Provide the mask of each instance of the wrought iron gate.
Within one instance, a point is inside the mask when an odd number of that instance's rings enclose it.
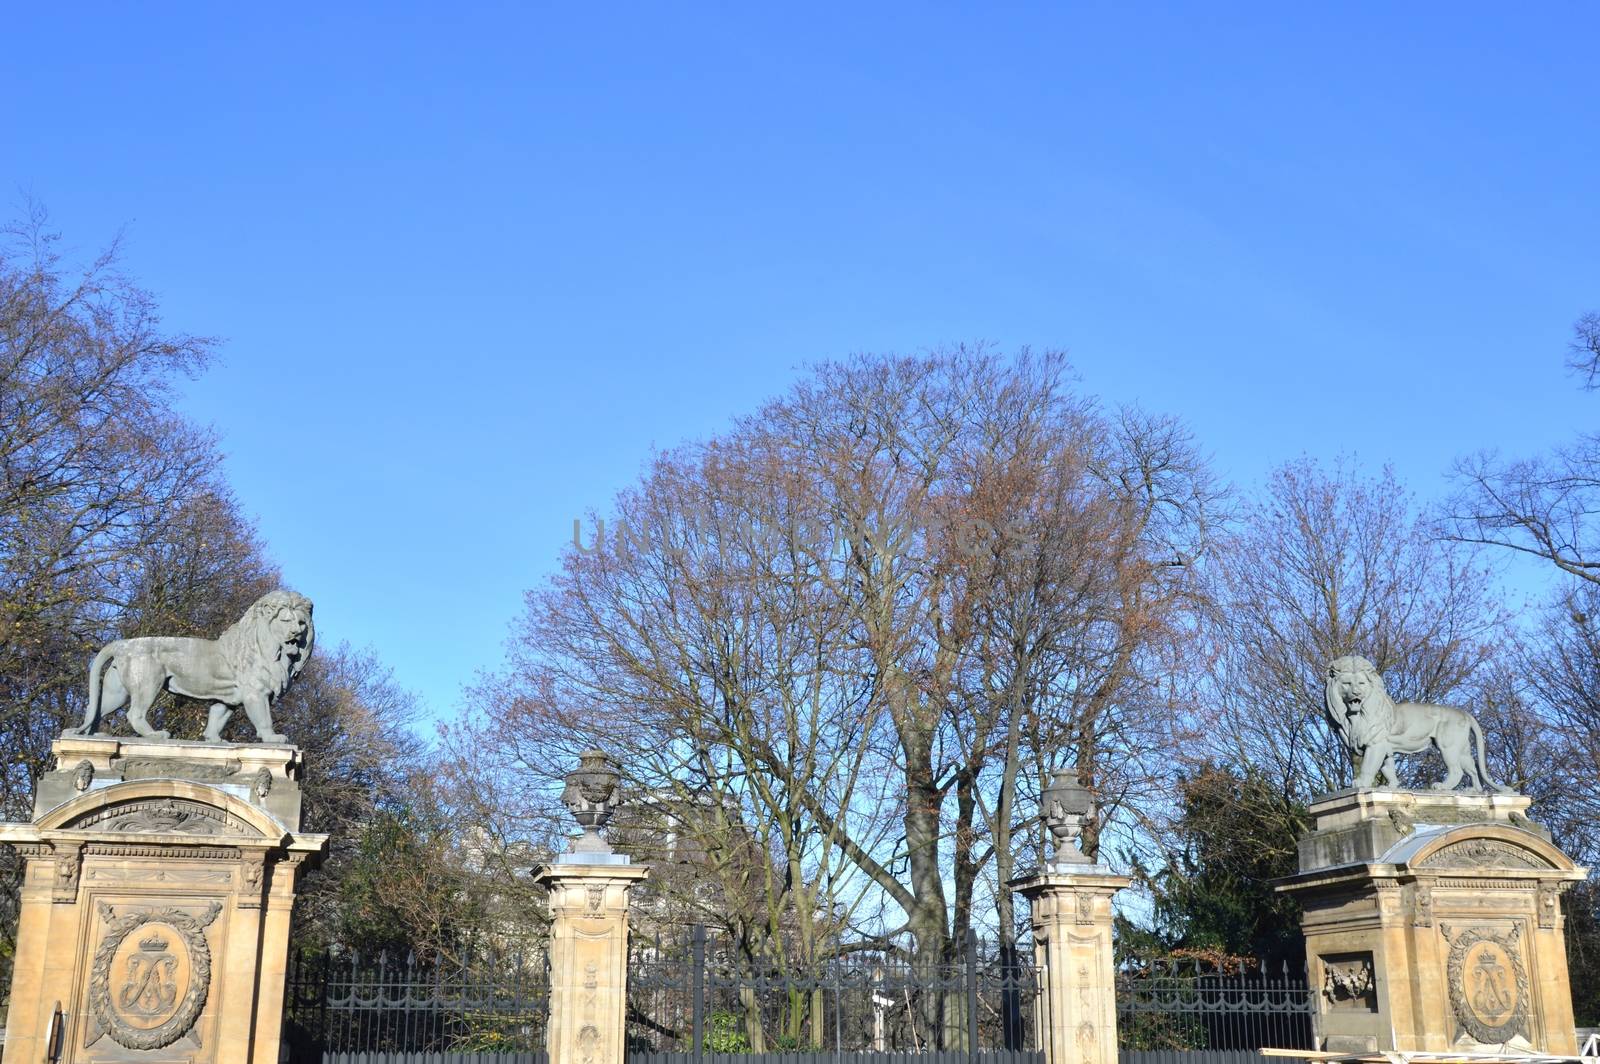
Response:
[[[452,958],[420,963],[414,955],[403,960],[302,954],[292,960],[286,987],[284,1061],[300,1064],[544,1064],[548,990],[543,956],[474,948]]]
[[[958,955],[941,964],[914,964],[881,950],[862,950],[807,967],[761,963],[740,954],[733,943],[708,940],[704,927],[694,927],[683,943],[642,942],[630,956],[628,987],[628,1064],[978,1064],[1044,1064],[1034,1040],[1033,1010],[1042,1005],[1038,972],[1012,951],[984,950],[971,935]]]

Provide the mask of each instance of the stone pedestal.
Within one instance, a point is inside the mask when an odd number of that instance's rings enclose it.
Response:
[[[1038,1047],[1044,1051],[1046,1064],[1117,1064],[1118,1047],[1112,938],[1113,896],[1131,881],[1095,864],[1055,864],[1038,874],[1012,881],[1009,886],[1029,900],[1036,964],[1044,973],[1043,1001],[1035,1008]]]
[[[540,869],[534,878],[548,887],[552,924],[549,950],[550,978],[547,1044],[550,1064],[624,1064],[625,1032],[629,895],[632,886],[647,876],[648,868],[627,864],[624,856],[608,854],[566,854],[563,860]],[[606,860],[615,863],[577,863]]]
[[[1334,1052],[1514,1050],[1573,1055],[1577,1052],[1558,895],[1587,874],[1549,842],[1548,832],[1526,818],[1530,799],[1524,796],[1347,789],[1312,803],[1313,828],[1300,843],[1300,873],[1278,884],[1302,904],[1309,980],[1317,1002],[1317,1048]]]
[[[0,825],[0,842],[15,847],[24,858],[20,916],[7,1034],[7,1060],[192,1062],[196,1064],[277,1064],[290,917],[297,871],[326,848],[326,836],[300,834],[299,753],[290,746],[249,746],[95,737],[58,739],[53,748],[56,768],[41,779],[32,822]]]

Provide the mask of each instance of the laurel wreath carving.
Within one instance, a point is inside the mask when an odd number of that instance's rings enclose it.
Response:
[[[95,954],[89,986],[91,1009],[101,1028],[120,1044],[131,1049],[146,1050],[164,1047],[190,1031],[205,1005],[208,996],[211,971],[211,956],[204,932],[222,911],[222,903],[214,902],[198,917],[174,908],[135,910],[116,916],[111,906],[100,902],[101,917],[106,923],[106,932]],[[126,1024],[112,1006],[110,980],[112,962],[119,947],[126,937],[137,929],[151,923],[165,924],[179,932],[189,952],[191,970],[188,989],[173,1015],[159,1026],[147,1030]],[[92,1035],[87,1044],[91,1044],[98,1035]]]
[[[1440,929],[1450,947],[1447,976],[1450,1005],[1460,1027],[1481,1044],[1505,1044],[1518,1035],[1531,1039],[1527,1010],[1530,997],[1529,979],[1520,955],[1521,926],[1515,924],[1508,934],[1498,934],[1486,928],[1474,928],[1454,934],[1442,923]],[[1513,1011],[1503,1024],[1491,1026],[1480,1020],[1468,1002],[1464,967],[1467,954],[1471,947],[1481,942],[1492,942],[1504,950],[1511,963],[1515,979],[1517,998]]]

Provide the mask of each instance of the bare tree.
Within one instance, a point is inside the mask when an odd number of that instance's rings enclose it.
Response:
[[[1569,345],[1568,369],[1583,377],[1585,390],[1594,390],[1600,386],[1600,313],[1591,312],[1580,317],[1574,325],[1573,339]]]
[[[752,933],[752,950],[815,959],[838,949],[841,922],[877,944],[909,930],[920,958],[947,958],[954,934],[972,923],[982,888],[1003,898],[1014,843],[1027,820],[1016,797],[1064,762],[1115,802],[1153,776],[1155,733],[1164,737],[1171,704],[1157,674],[1176,651],[1215,492],[1190,440],[1173,423],[1128,412],[1107,417],[1066,387],[1066,364],[1057,354],[1006,360],[984,351],[960,350],[917,358],[858,358],[824,365],[722,438],[659,456],[639,486],[621,494],[599,541],[570,550],[551,585],[531,594],[504,673],[477,691],[477,722],[460,733],[463,746],[504,754],[492,772],[547,791],[582,746],[597,742],[621,753],[633,787],[701,837],[699,861],[716,882],[720,917]]]
[[[173,406],[172,384],[208,362],[212,342],[163,330],[153,298],[118,272],[115,246],[75,273],[66,268],[42,211],[36,209],[0,239],[0,746],[0,817],[30,818],[36,777],[49,766],[51,744],[66,722],[81,717],[89,659],[100,646],[115,638],[147,634],[216,636],[260,594],[282,580],[220,474],[217,450],[210,436],[189,424]],[[276,711],[307,754],[306,811],[308,829],[333,832],[336,854],[324,872],[308,881],[309,904],[301,910],[302,923],[330,923],[346,842],[384,801],[393,801],[395,779],[411,769],[419,750],[408,729],[409,703],[370,657],[343,649],[321,651]],[[167,697],[158,709],[176,729],[198,731],[206,710],[200,703]],[[9,913],[0,915],[0,958],[14,930]],[[0,863],[15,872],[8,850]]]
[[[1566,574],[1600,584],[1600,544],[1595,543],[1594,515],[1600,511],[1600,436],[1589,434],[1547,456],[1507,461],[1488,451],[1458,462],[1454,475],[1459,489],[1447,505],[1438,530],[1442,536],[1459,542],[1491,545],[1542,559]],[[1594,390],[1600,367],[1600,314],[1589,313],[1576,322],[1567,366],[1584,378],[1584,388]]]
[[[1469,697],[1493,660],[1506,620],[1494,604],[1487,575],[1467,549],[1437,541],[1389,470],[1369,480],[1340,467],[1328,472],[1307,460],[1280,467],[1272,476],[1263,497],[1245,507],[1239,529],[1220,554],[1208,640],[1215,654],[1210,695],[1197,709],[1195,749],[1201,759],[1266,771],[1286,798],[1301,799],[1348,784],[1349,760],[1323,719],[1323,675],[1330,659],[1356,653],[1374,661],[1395,699],[1450,701]]]

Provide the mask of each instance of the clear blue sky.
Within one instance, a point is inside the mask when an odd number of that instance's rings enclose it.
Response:
[[[8,11],[0,73],[0,183],[44,202],[72,243],[91,251],[125,228],[128,270],[160,295],[172,327],[225,337],[222,363],[185,391],[185,409],[221,431],[233,484],[293,583],[316,599],[322,634],[373,646],[437,714],[450,714],[473,671],[494,665],[521,594],[551,569],[575,517],[636,477],[651,448],[712,433],[790,383],[803,363],[859,350],[906,350],[969,339],[1069,348],[1090,392],[1186,417],[1224,475],[1248,486],[1284,458],[1349,454],[1371,468],[1388,460],[1423,497],[1437,496],[1452,458],[1484,446],[1534,453],[1600,423],[1600,396],[1582,396],[1560,366],[1572,319],[1600,306],[1600,108],[1594,57],[1600,14],[1595,4],[1081,4],[1041,5],[536,5],[30,4]]]

